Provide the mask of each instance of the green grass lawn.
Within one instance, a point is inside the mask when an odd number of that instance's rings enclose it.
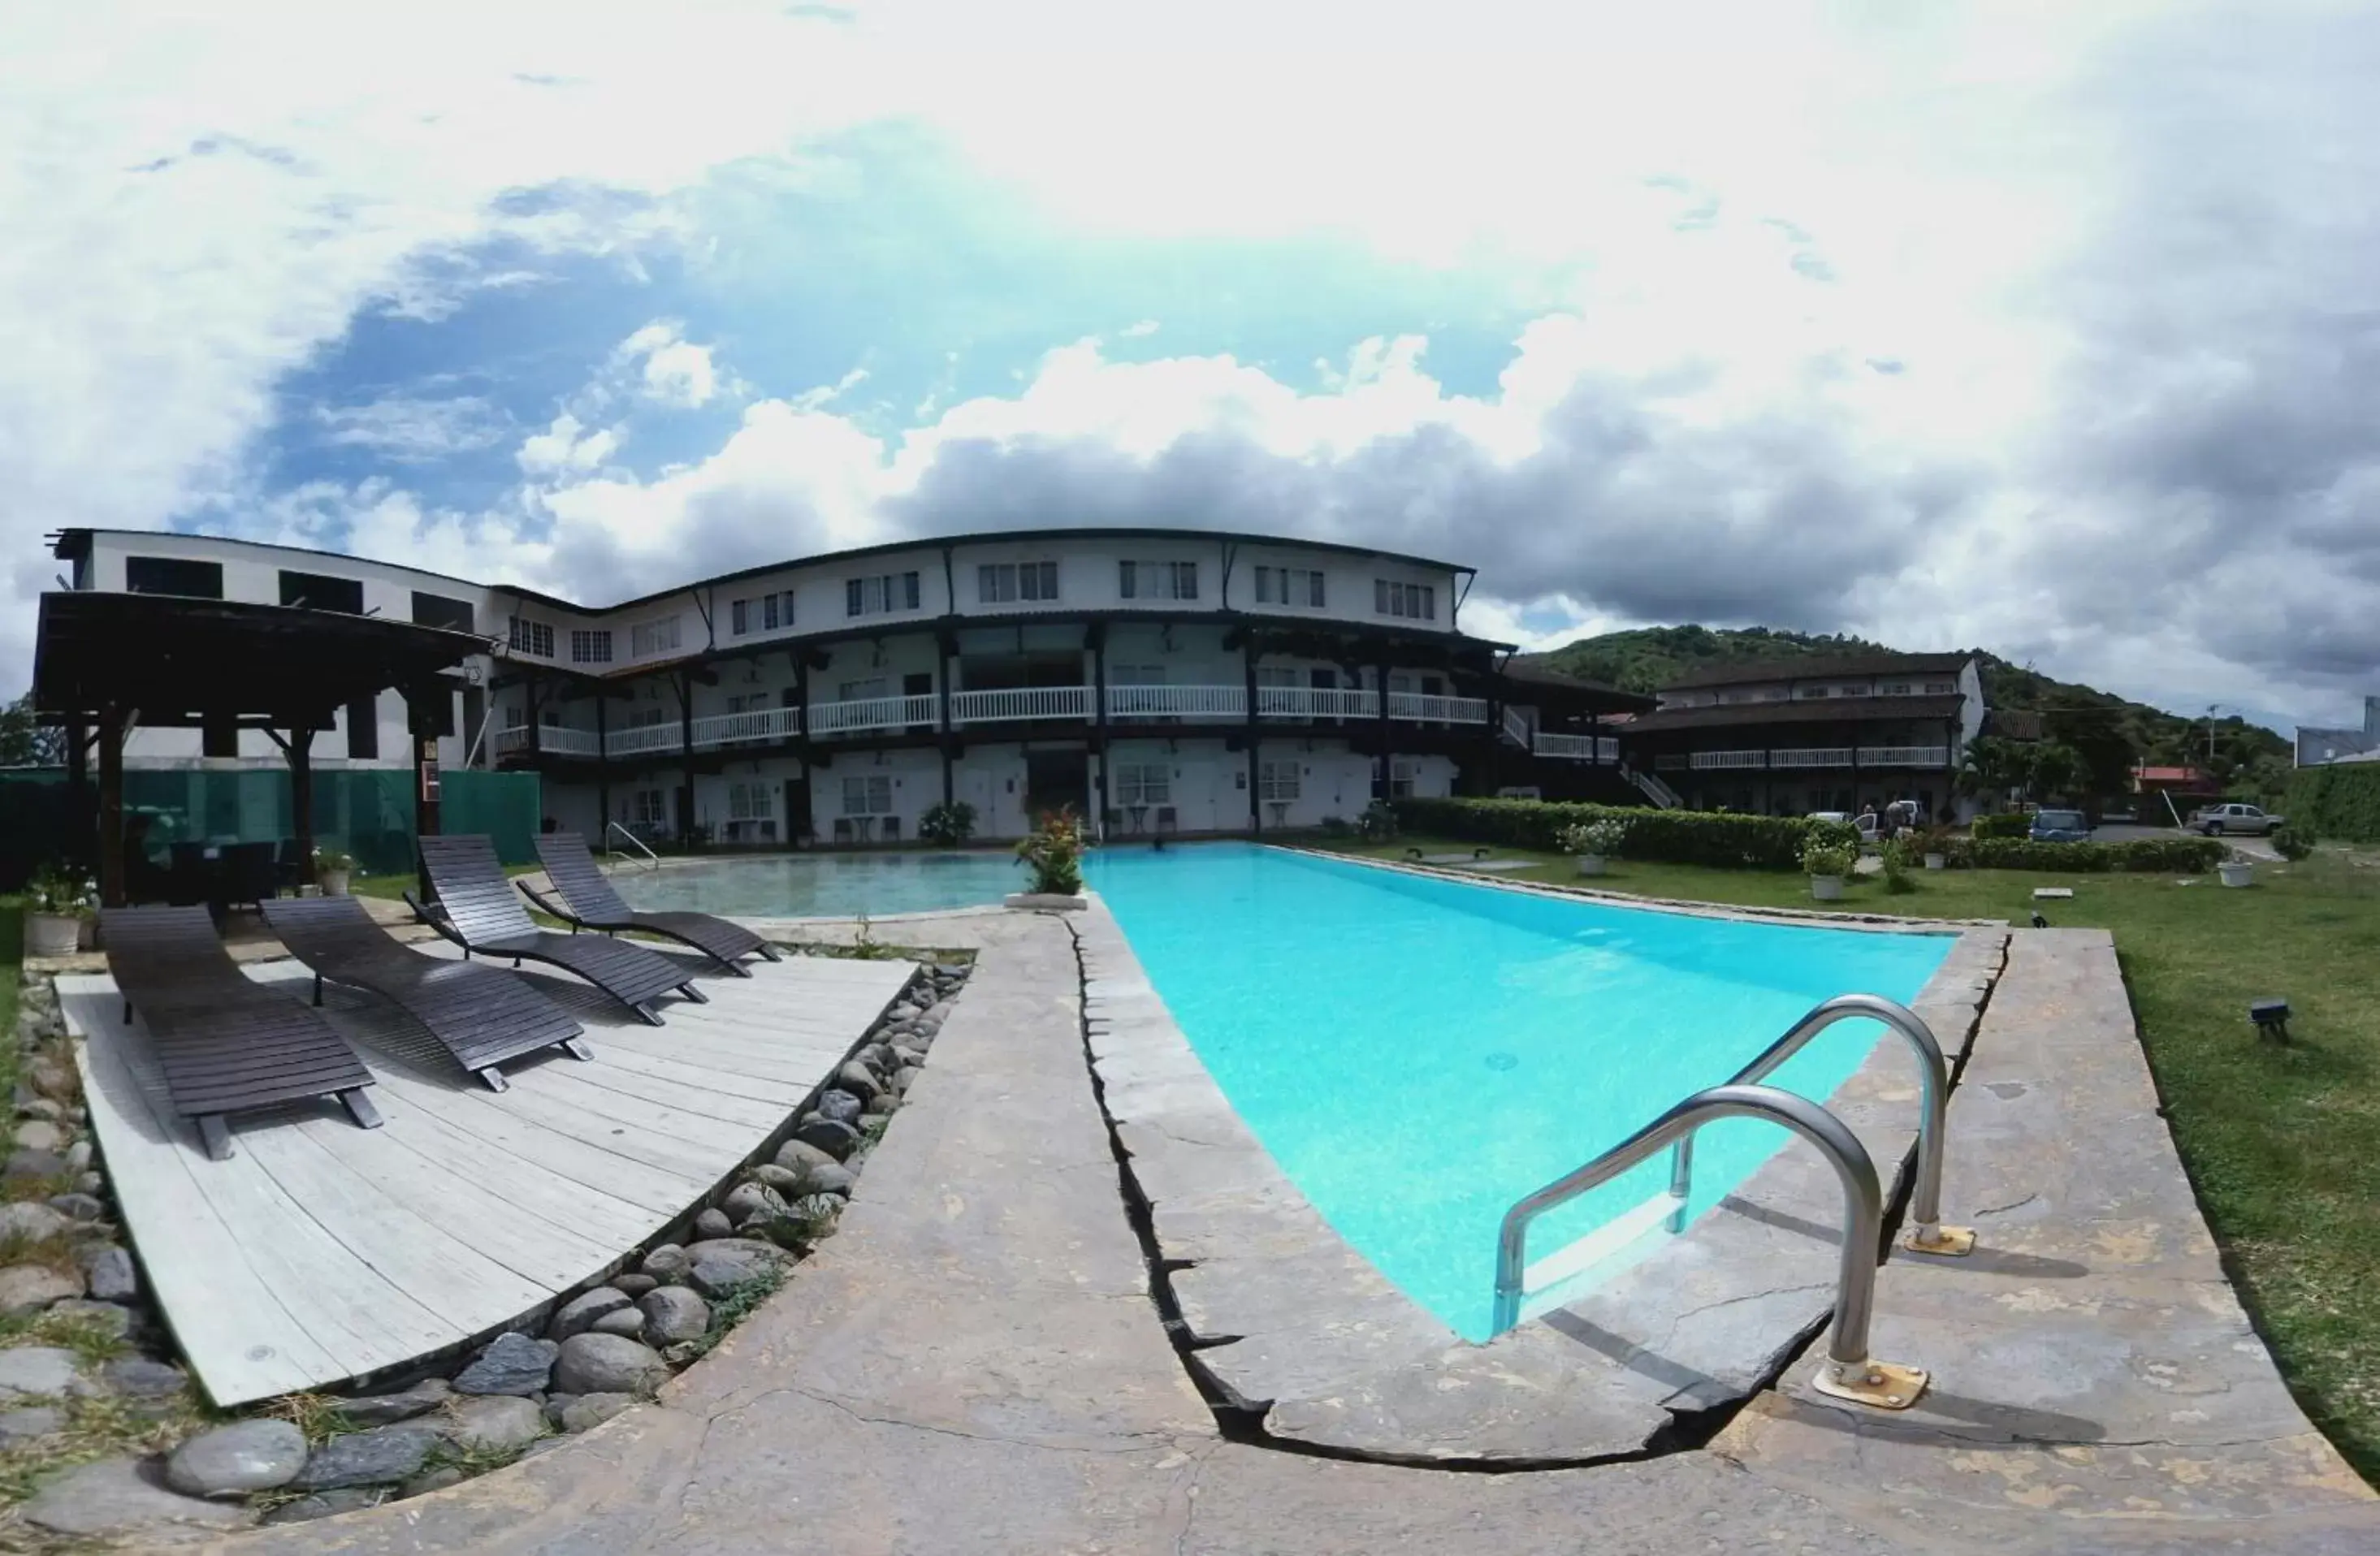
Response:
[[[1814,904],[1800,875],[1615,862],[1607,878],[1584,884],[1616,892],[1752,906],[1835,907],[1917,917],[1998,918],[2022,924],[2037,905],[2054,925],[2112,930],[2153,1070],[2187,1167],[2237,1285],[2308,1413],[2367,1478],[2380,1479],[2380,867],[2327,849],[2298,866],[2259,864],[2255,887],[2227,891],[2207,875],[2184,887],[2176,877],[1959,871],[1912,874],[1913,892],[1892,896],[1875,876],[1855,881],[1842,904]],[[2249,1000],[2267,995],[2290,1000],[2294,1046],[2259,1043],[2245,1014]],[[1499,847],[1496,855],[1545,860],[1514,878],[1577,883],[1569,859]],[[1409,838],[1344,850],[1402,859],[1404,849],[1467,852],[1471,845]],[[2073,900],[2034,903],[2030,893],[2038,886],[2072,887]]]

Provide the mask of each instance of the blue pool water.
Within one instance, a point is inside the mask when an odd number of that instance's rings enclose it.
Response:
[[[1023,863],[1005,851],[768,856],[669,864],[656,872],[624,866],[611,876],[622,896],[639,911],[691,910],[738,917],[844,917],[937,911],[994,903],[1029,885]]]
[[[1501,1215],[1516,1199],[1585,1163],[1696,1089],[1723,1081],[1819,999],[1854,990],[1910,1001],[1949,951],[1951,937],[1740,923],[1526,895],[1239,844],[1100,851],[1086,872],[1121,923],[1148,974],[1235,1109],[1332,1226],[1414,1299],[1473,1341],[1489,1336],[1495,1243]],[[1706,1128],[1698,1141],[1693,1214],[1712,1206],[1790,1139],[1774,1127],[1730,1119]],[[1665,1188],[1667,1163],[1658,1159],[1535,1224],[1529,1257],[1541,1258]],[[1773,1082],[1822,1101],[1856,1068],[1882,1030],[1864,1021],[1838,1026],[1779,1071]]]

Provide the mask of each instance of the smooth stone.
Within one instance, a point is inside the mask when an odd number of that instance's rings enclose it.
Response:
[[[68,1170],[65,1158],[54,1152],[20,1147],[10,1153],[6,1165],[5,1176],[10,1177],[34,1177],[50,1178],[65,1175]]]
[[[795,1137],[798,1140],[815,1147],[837,1161],[848,1156],[860,1141],[860,1134],[849,1124],[812,1115],[796,1127]]]
[[[858,1050],[855,1057],[880,1079],[890,1075],[899,1063],[892,1044],[880,1041],[868,1043]]]
[[[647,1294],[638,1304],[644,1322],[644,1339],[656,1348],[697,1339],[706,1333],[711,1321],[709,1306],[699,1295],[684,1287],[664,1287]]]
[[[856,1176],[849,1168],[840,1164],[830,1164],[813,1171],[807,1179],[805,1188],[808,1193],[835,1195],[848,1198],[856,1186]]]
[[[485,1452],[505,1452],[522,1447],[544,1434],[546,1423],[541,1406],[526,1398],[503,1393],[465,1399],[452,1406],[452,1425],[446,1429],[449,1439],[462,1448]]]
[[[715,1299],[729,1296],[737,1288],[760,1276],[765,1272],[759,1263],[741,1260],[704,1259],[698,1261],[689,1276],[689,1284],[703,1296]]]
[[[467,1478],[463,1470],[450,1464],[428,1470],[407,1480],[399,1487],[396,1495],[400,1500],[421,1495],[462,1483]]]
[[[48,1205],[18,1201],[0,1204],[0,1238],[15,1238],[32,1241],[60,1235],[69,1230],[74,1223]]]
[[[18,1395],[65,1395],[79,1378],[79,1358],[75,1352],[61,1347],[26,1346],[0,1350],[0,1397]]]
[[[555,1367],[554,1385],[562,1392],[582,1394],[608,1393],[642,1393],[659,1386],[669,1375],[668,1366],[654,1350],[636,1340],[612,1334],[582,1333],[564,1342]],[[697,1264],[698,1277],[705,1266]]]
[[[925,1062],[926,1055],[924,1051],[895,1044],[891,1051],[897,1065],[904,1068],[913,1068],[920,1066]]]
[[[613,1277],[609,1284],[614,1288],[628,1296],[634,1301],[659,1285],[657,1278],[650,1274],[624,1273]]]
[[[892,1094],[905,1098],[911,1088],[919,1071],[913,1067],[902,1070],[894,1077],[892,1085]]]
[[[867,1099],[880,1093],[883,1088],[883,1080],[873,1068],[857,1060],[845,1062],[837,1071],[835,1077],[835,1089],[857,1099],[863,1106]],[[826,1105],[828,1097],[834,1095],[834,1091],[820,1094],[819,1112],[831,1117],[838,1116]]]
[[[640,1261],[640,1270],[662,1283],[683,1278],[692,1262],[682,1247],[676,1244],[662,1244],[649,1251]]]
[[[561,1412],[559,1423],[563,1429],[569,1432],[585,1431],[622,1413],[636,1403],[635,1396],[622,1393],[589,1393],[575,1400]]]
[[[644,1327],[643,1316],[638,1308],[631,1306],[604,1315],[589,1327],[586,1332],[625,1335],[635,1337],[641,1334]]]
[[[599,1319],[632,1307],[631,1299],[626,1294],[607,1285],[596,1287],[571,1299],[556,1311],[549,1327],[549,1337],[557,1342],[590,1329]]]
[[[59,1430],[65,1424],[65,1412],[54,1406],[31,1406],[0,1412],[0,1448],[6,1448]]]
[[[735,1226],[731,1218],[722,1211],[714,1208],[705,1210],[697,1216],[693,1225],[697,1239],[726,1237],[732,1234]]]
[[[752,1168],[748,1176],[751,1180],[783,1195],[799,1193],[805,1181],[805,1171],[768,1164]]]
[[[105,1185],[104,1176],[96,1171],[88,1171],[79,1175],[74,1180],[71,1187],[75,1192],[91,1195],[96,1198],[103,1191]]]
[[[206,1431],[186,1441],[175,1449],[166,1463],[165,1481],[172,1490],[196,1497],[232,1497],[276,1488],[287,1483],[306,1465],[309,1455],[303,1432],[288,1420],[255,1417]]]
[[[137,1269],[128,1251],[121,1247],[108,1245],[84,1250],[79,1257],[91,1297],[105,1301],[124,1301],[137,1297],[140,1288]]]
[[[134,1357],[106,1362],[102,1369],[102,1379],[114,1393],[129,1397],[146,1399],[165,1399],[181,1393],[188,1381],[181,1369],[143,1357]]]
[[[55,1122],[64,1116],[64,1109],[60,1104],[46,1098],[30,1097],[18,1104],[17,1111],[20,1117]]]
[[[54,1303],[47,1311],[51,1314],[78,1319],[115,1339],[124,1339],[129,1336],[135,1326],[136,1316],[129,1309],[114,1302],[81,1299],[67,1299]]]
[[[784,1213],[786,1201],[773,1189],[759,1183],[747,1183],[737,1186],[727,1194],[719,1208],[735,1223],[740,1224],[757,1215],[771,1216]]]
[[[317,1448],[288,1484],[303,1490],[322,1490],[395,1483],[415,1475],[443,1435],[437,1428],[416,1421],[334,1437]]]
[[[67,1273],[46,1266],[23,1265],[0,1268],[0,1313],[21,1315],[34,1312],[62,1299],[80,1297],[85,1289],[79,1273]]]
[[[526,1395],[546,1388],[557,1351],[556,1342],[534,1339],[518,1332],[509,1332],[493,1341],[453,1381],[455,1391],[461,1393]]]
[[[864,1099],[861,1093],[839,1089],[832,1089],[820,1093],[814,1112],[821,1119],[848,1125],[856,1120],[864,1110]],[[865,1092],[871,1095],[879,1089],[871,1084]]]
[[[775,1160],[777,1166],[798,1175],[806,1173],[812,1166],[837,1164],[838,1158],[827,1151],[798,1139],[788,1140],[778,1149]],[[782,1188],[783,1185],[771,1184]]]
[[[101,1220],[105,1212],[105,1205],[94,1196],[81,1193],[70,1192],[50,1197],[46,1201],[49,1206],[75,1222],[88,1223]]]
[[[90,1169],[93,1155],[92,1144],[87,1140],[78,1140],[69,1145],[64,1154],[69,1170],[79,1175]]]
[[[871,1097],[867,1104],[863,1117],[875,1117],[889,1116],[900,1107],[900,1097],[889,1092]]]
[[[19,1518],[58,1535],[89,1538],[140,1534],[181,1525],[226,1529],[246,1525],[250,1517],[245,1507],[182,1496],[161,1484],[153,1462],[118,1457],[82,1465],[55,1478],[19,1510]]]
[[[278,1507],[259,1521],[265,1526],[280,1526],[305,1522],[378,1505],[382,1499],[381,1491],[373,1488],[349,1488],[327,1490],[300,1498]]]
[[[453,1394],[448,1381],[442,1378],[428,1378],[402,1391],[337,1400],[337,1409],[350,1423],[361,1428],[382,1426],[411,1418],[445,1404]]]
[[[548,1421],[559,1428],[562,1412],[581,1396],[555,1392],[544,1396],[544,1414]]]
[[[31,1151],[56,1152],[66,1143],[65,1132],[57,1124],[42,1119],[32,1119],[18,1125],[15,1142],[18,1148]]]

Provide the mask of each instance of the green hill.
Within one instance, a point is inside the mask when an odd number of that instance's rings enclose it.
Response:
[[[1584,638],[1546,654],[1524,657],[1528,662],[1634,692],[1653,693],[1681,675],[1699,669],[1897,650],[1892,646],[1845,634],[1813,634],[1765,628],[1717,629],[1690,625],[1626,630]],[[2207,766],[2208,723],[2046,676],[1978,649],[1987,706],[2041,712],[2055,736],[2079,743],[2111,745],[2119,739],[2136,760],[2169,765]],[[2216,721],[2214,773],[2227,784],[2244,783],[2259,789],[2286,782],[2291,747],[2283,735],[2235,717]]]

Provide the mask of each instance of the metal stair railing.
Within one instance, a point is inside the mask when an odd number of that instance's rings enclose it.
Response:
[[[1912,1405],[1930,1380],[1925,1370],[1875,1359],[1867,1354],[1884,1205],[1874,1163],[1855,1135],[1827,1109],[1793,1093],[1768,1086],[1730,1084],[1706,1089],[1685,1099],[1629,1138],[1578,1169],[1524,1198],[1508,1210],[1500,1227],[1493,1331],[1498,1335],[1518,1325],[1524,1296],[1526,1232],[1534,1218],[1602,1185],[1717,1118],[1751,1117],[1782,1126],[1805,1139],[1828,1160],[1843,1190],[1845,1213],[1840,1246],[1838,1285],[1826,1362],[1813,1382],[1828,1395],[1891,1410]]]
[[[1920,1085],[1917,1173],[1912,1197],[1912,1226],[1901,1244],[1912,1251],[1952,1258],[1971,1251],[1975,1236],[1971,1228],[1941,1225],[1939,1206],[1949,1087],[1948,1065],[1937,1039],[1925,1020],[1901,1004],[1872,994],[1847,994],[1820,1002],[1725,1084],[1739,1087],[1761,1082],[1826,1030],[1846,1019],[1871,1019],[1882,1022],[1904,1039],[1917,1063]],[[1669,1229],[1682,1232],[1685,1200],[1691,1188],[1694,1141],[1691,1133],[1679,1140],[1673,1158],[1670,1192],[1680,1201]]]
[[[607,826],[603,839],[607,856],[615,860],[629,857],[610,844],[611,834],[615,833],[625,838],[649,861],[649,867],[657,871],[662,865],[657,853],[620,822],[611,821]]]

